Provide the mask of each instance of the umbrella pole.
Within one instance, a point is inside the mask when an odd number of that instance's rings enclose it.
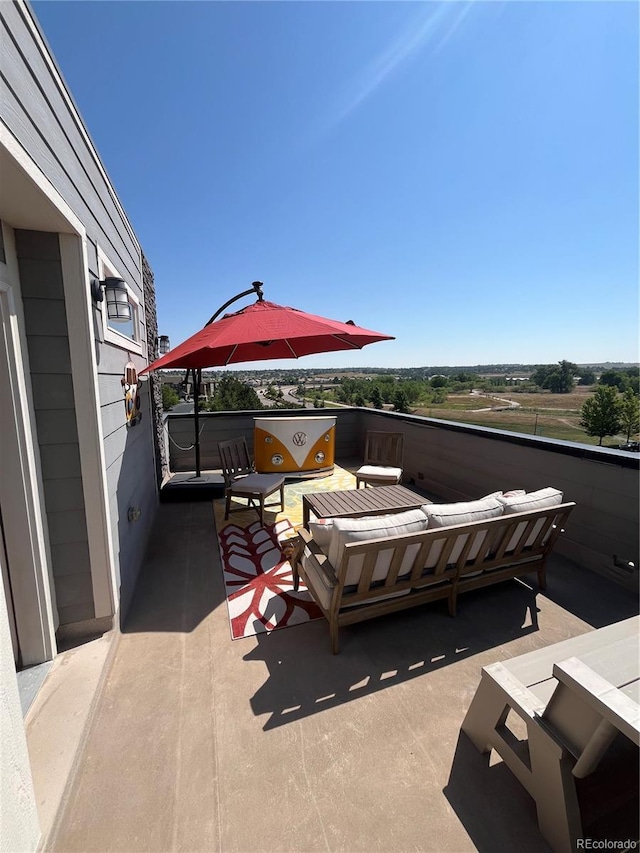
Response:
[[[195,453],[196,475],[197,479],[201,476],[200,457],[199,413],[199,402],[201,378],[201,369],[193,369],[194,385],[194,414],[195,436]]]

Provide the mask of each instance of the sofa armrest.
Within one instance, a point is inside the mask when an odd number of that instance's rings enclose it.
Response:
[[[311,533],[302,527],[298,533],[304,544],[304,549],[307,553],[306,557],[312,560],[315,568],[326,578],[327,585],[333,587],[339,582],[334,570],[326,555],[315,541]]]

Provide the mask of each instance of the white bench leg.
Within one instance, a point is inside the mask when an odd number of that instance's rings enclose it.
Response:
[[[572,775],[573,759],[538,723],[529,728],[529,750],[534,788],[532,792],[536,802],[539,829],[542,835],[556,853],[573,853],[576,849],[576,841],[582,834],[582,824],[574,776]]]

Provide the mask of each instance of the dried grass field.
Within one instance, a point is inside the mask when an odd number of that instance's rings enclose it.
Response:
[[[441,419],[462,422],[546,437],[594,445],[598,445],[598,438],[588,436],[579,424],[580,408],[593,393],[592,387],[584,387],[567,394],[536,393],[472,394],[450,394],[445,403],[414,410],[415,414]],[[627,439],[625,435],[604,437],[602,446],[615,447]]]

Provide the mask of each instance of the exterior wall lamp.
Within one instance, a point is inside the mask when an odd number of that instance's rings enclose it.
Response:
[[[91,288],[92,296],[95,302],[103,302],[106,294],[107,310],[108,319],[113,322],[122,323],[129,322],[132,318],[131,308],[127,288],[124,280],[114,277],[108,277],[103,280],[92,279],[91,284]]]
[[[160,356],[167,354],[170,350],[170,341],[169,336],[165,335],[160,335],[158,339],[158,349]]]

